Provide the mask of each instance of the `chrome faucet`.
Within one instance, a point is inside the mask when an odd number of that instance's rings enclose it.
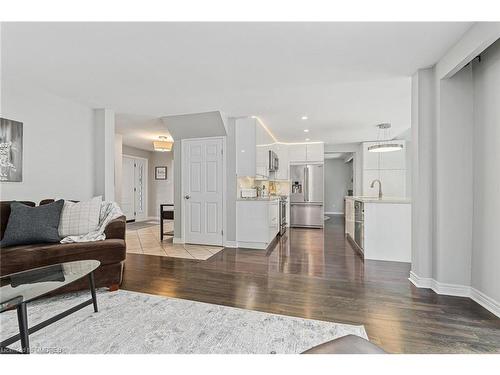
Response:
[[[378,198],[381,199],[382,199],[383,194],[382,193],[382,185],[380,180],[378,179],[374,179],[376,180],[373,180],[370,186],[372,188],[374,188],[375,182],[378,182],[379,187]]]

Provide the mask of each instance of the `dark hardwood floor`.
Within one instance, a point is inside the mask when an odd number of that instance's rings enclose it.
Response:
[[[268,252],[240,249],[226,249],[206,261],[200,261],[134,254],[128,254],[124,274],[123,289],[280,314],[335,322],[364,325],[371,341],[392,353],[478,353],[489,352],[500,353],[500,320],[472,300],[465,298],[437,295],[432,290],[415,288],[408,280],[410,265],[396,262],[363,261],[345,240],[343,222],[339,216],[325,222],[325,229],[291,229]]]

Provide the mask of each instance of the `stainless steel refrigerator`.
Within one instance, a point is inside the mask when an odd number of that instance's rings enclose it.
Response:
[[[290,225],[293,227],[323,227],[324,222],[323,215],[324,184],[323,165],[313,164],[305,165],[290,165],[291,186],[290,205]]]

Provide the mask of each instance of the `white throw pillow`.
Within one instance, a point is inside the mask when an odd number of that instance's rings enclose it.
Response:
[[[58,230],[61,237],[84,235],[98,229],[102,196],[97,196],[88,201],[84,201],[76,203],[68,201],[65,201],[61,214],[59,226]]]

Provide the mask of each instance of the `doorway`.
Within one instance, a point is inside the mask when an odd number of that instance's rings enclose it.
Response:
[[[122,196],[121,207],[127,221],[141,221],[147,219],[147,195],[148,167],[148,163],[147,159],[127,155],[123,155],[122,160]]]
[[[182,140],[182,189],[183,195],[182,200],[183,232],[184,242],[189,243],[222,246],[223,242],[223,172],[223,139],[219,137]]]
[[[325,214],[330,215],[344,215],[344,196],[353,196],[354,184],[354,176],[353,159],[352,154],[340,153],[337,154],[325,156],[324,168],[325,180]]]

